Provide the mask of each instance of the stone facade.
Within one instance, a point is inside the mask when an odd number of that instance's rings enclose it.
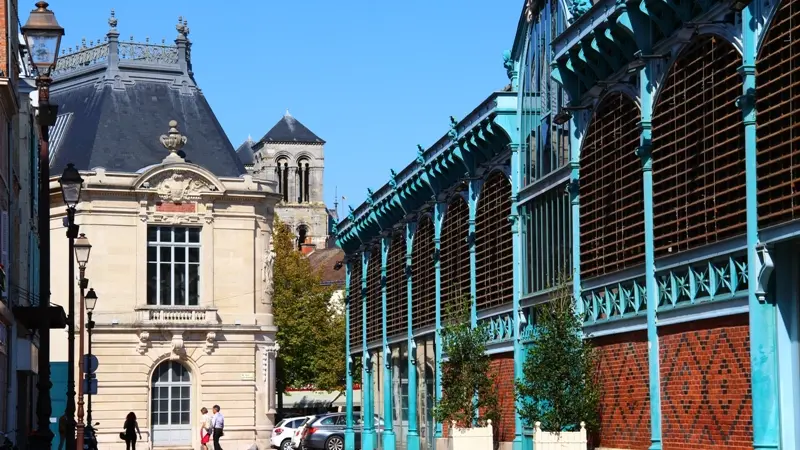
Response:
[[[274,206],[278,199],[273,183],[248,176],[219,178],[200,166],[184,162],[174,153],[163,162],[136,173],[109,172],[99,168],[83,173],[84,189],[75,220],[93,245],[86,275],[98,295],[91,351],[98,358],[97,394],[93,396],[93,421],[100,422],[98,437],[100,450],[122,449],[125,445],[118,435],[127,413],[136,412],[143,438],[154,447],[199,448],[200,408],[219,404],[226,419],[225,448],[232,449],[267,448],[275,417],[275,358],[277,351],[271,301],[272,260],[271,240]],[[68,244],[62,222],[65,215],[56,179],[51,180],[51,219],[53,303],[66,305]],[[53,356],[67,353],[67,331],[52,331]]]

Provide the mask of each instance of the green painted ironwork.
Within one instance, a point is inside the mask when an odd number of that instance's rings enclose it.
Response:
[[[703,303],[723,301],[747,296],[748,285],[747,258],[743,253],[723,258],[662,271],[656,273],[658,303],[657,312]],[[585,325],[589,325],[636,316],[644,316],[647,304],[645,277],[643,273],[640,276],[587,291],[582,294],[583,316]]]

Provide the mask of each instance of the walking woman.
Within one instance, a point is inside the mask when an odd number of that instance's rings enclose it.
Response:
[[[211,438],[211,416],[208,412],[207,408],[203,407],[201,409],[200,435],[201,439],[201,450],[208,450],[208,445],[207,445]]]
[[[140,440],[141,439],[141,435],[135,413],[131,411],[127,416],[124,425],[124,433],[126,445],[126,450],[135,450],[136,446],[136,440],[137,433]]]

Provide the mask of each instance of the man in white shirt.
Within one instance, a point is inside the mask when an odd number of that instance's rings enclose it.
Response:
[[[213,437],[214,447],[215,450],[223,450],[219,443],[219,439],[224,435],[224,417],[220,411],[219,405],[214,405],[212,409],[214,414],[212,418]]]

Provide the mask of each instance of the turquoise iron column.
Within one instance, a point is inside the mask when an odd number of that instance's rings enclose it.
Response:
[[[512,232],[512,252],[513,276],[512,313],[514,318],[513,343],[514,365],[514,381],[523,380],[523,370],[524,356],[520,330],[523,325],[521,318],[520,302],[522,286],[521,255],[522,245],[520,225],[519,206],[517,202],[521,178],[519,144],[510,144],[511,150],[511,183],[512,187],[510,219]],[[515,426],[515,435],[512,447],[515,450],[523,450],[523,422],[518,409],[523,405],[518,397],[515,402],[514,422]]]
[[[352,370],[353,366],[351,352],[350,325],[350,281],[352,273],[351,262],[348,260],[345,265],[345,299],[347,300],[345,308],[345,317],[346,359],[346,423],[344,435],[345,439],[345,450],[355,450],[355,436],[353,428],[353,375]]]
[[[581,129],[583,122],[581,119],[581,113],[577,112],[572,117],[570,121],[569,133],[570,139],[570,179],[567,187],[567,191],[570,197],[571,212],[572,260],[572,265],[573,293],[576,304],[576,311],[583,321],[584,314],[581,288],[580,269],[580,220],[579,197],[579,168],[580,148],[582,140]]]
[[[420,450],[420,440],[418,431],[417,404],[418,399],[417,392],[416,344],[413,334],[413,300],[412,289],[413,285],[412,274],[412,259],[413,241],[416,228],[416,223],[410,222],[406,224],[406,258],[405,273],[407,281],[407,314],[408,324],[407,328],[408,332],[407,342],[408,354],[408,419],[407,450]]]
[[[373,369],[371,356],[367,344],[367,305],[368,301],[367,282],[367,273],[370,256],[370,251],[366,250],[362,253],[362,258],[361,262],[362,266],[362,319],[363,323],[362,338],[362,346],[363,350],[362,365],[363,369],[362,380],[362,393],[363,402],[361,410],[363,427],[362,434],[362,450],[374,450],[376,442],[376,436],[374,426],[374,419],[373,380],[372,373]]]
[[[759,2],[753,1],[742,11],[743,63],[739,73],[743,76],[743,94],[737,102],[744,115],[745,140],[747,228],[749,318],[751,367],[753,441],[754,449],[778,449],[780,440],[778,381],[776,314],[774,299],[766,300],[765,293],[773,267],[768,249],[759,242],[758,230],[756,112],[755,108],[757,40],[755,26],[759,22],[755,19]]]
[[[468,189],[468,244],[469,252],[470,274],[471,317],[471,327],[477,327],[477,282],[476,235],[476,226],[477,206],[482,180],[474,178],[469,180]]]
[[[391,365],[392,355],[388,344],[387,329],[387,266],[388,254],[391,242],[391,236],[383,236],[381,239],[381,285],[382,307],[382,339],[383,355],[384,377],[383,383],[384,389],[383,395],[384,405],[384,430],[382,434],[384,450],[395,450],[396,438],[393,429],[392,363]]]
[[[441,370],[440,366],[442,359],[442,343],[441,332],[442,328],[441,305],[441,294],[442,290],[441,281],[441,265],[440,261],[441,237],[443,223],[446,204],[438,201],[434,205],[434,253],[432,256],[434,260],[435,274],[435,354],[436,362],[435,385],[435,397],[437,402],[442,399]],[[442,424],[437,421],[435,428],[435,438],[442,438]]]
[[[646,298],[647,316],[649,383],[649,391],[651,414],[651,450],[658,450],[662,449],[660,378],[659,344],[656,317],[656,311],[658,304],[658,289],[655,276],[654,251],[653,195],[651,128],[654,87],[650,80],[654,73],[655,61],[647,61],[647,66],[639,72],[641,106],[640,135],[640,146],[637,150],[637,155],[641,158],[642,166],[644,209]]]

